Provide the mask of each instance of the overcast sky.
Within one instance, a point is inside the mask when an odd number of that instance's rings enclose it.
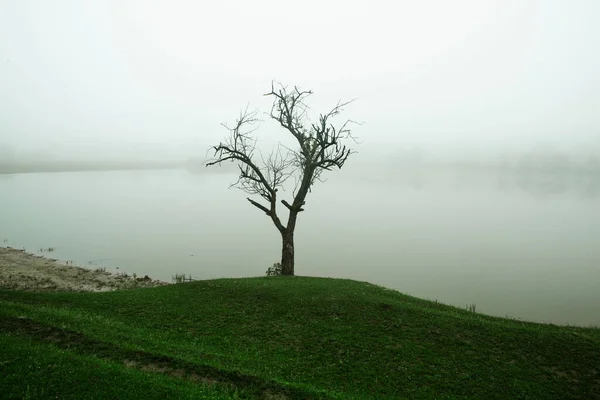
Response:
[[[271,79],[313,90],[312,111],[324,111],[340,99],[358,98],[348,109],[346,117],[367,122],[356,130],[364,144],[411,144],[497,148],[540,143],[595,145],[600,139],[600,1],[596,0],[489,0],[349,1],[305,0],[296,2],[268,0],[243,1],[59,0],[0,0],[0,143],[21,150],[86,153],[99,151],[164,153],[190,156],[221,140],[226,133],[219,123],[232,122],[247,102],[268,111],[269,101],[261,95],[269,90]],[[263,125],[266,140],[279,133],[271,121]]]

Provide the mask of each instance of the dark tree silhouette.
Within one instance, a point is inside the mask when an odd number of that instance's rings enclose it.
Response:
[[[248,197],[249,202],[269,216],[282,237],[281,274],[286,275],[294,275],[294,233],[299,212],[304,212],[305,200],[315,181],[320,180],[323,171],[342,167],[350,155],[355,153],[342,142],[349,140],[357,142],[348,126],[355,121],[347,120],[337,127],[332,124],[331,120],[342,112],[350,102],[340,102],[327,113],[319,115],[318,122],[310,122],[307,115],[308,107],[305,101],[313,93],[294,87],[292,91],[280,84],[272,83],[270,92],[264,95],[274,98],[269,117],[279,123],[286,133],[292,135],[295,143],[294,148],[289,148],[280,144],[265,159],[257,147],[257,140],[253,135],[260,122],[257,111],[243,110],[233,127],[223,126],[229,130],[230,134],[226,140],[211,148],[214,152],[214,158],[205,164],[211,166],[226,161],[237,162],[239,170],[238,180],[233,185],[252,195],[258,195],[263,199],[262,203]],[[277,210],[279,191],[290,177],[295,177],[295,186],[293,192],[293,201],[280,200],[288,212],[287,223],[282,222]]]

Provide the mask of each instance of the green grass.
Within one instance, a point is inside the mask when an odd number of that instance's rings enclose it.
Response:
[[[266,277],[201,281],[148,289],[102,293],[35,293],[0,291],[0,393],[16,398],[146,398],[383,399],[387,398],[428,399],[494,398],[527,399],[600,399],[600,330],[529,323],[486,316],[462,309],[411,297],[364,282],[306,277]]]

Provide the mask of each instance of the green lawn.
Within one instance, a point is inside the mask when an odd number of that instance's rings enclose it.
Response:
[[[412,297],[367,283],[348,280],[300,277],[266,277],[201,281],[149,289],[102,293],[35,293],[0,291],[0,393],[2,398],[152,398],[375,399],[395,398],[420,399],[495,399],[600,399],[600,330],[529,323],[486,316]]]

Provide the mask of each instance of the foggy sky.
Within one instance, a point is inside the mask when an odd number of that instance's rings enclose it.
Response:
[[[344,116],[367,123],[356,131],[369,150],[382,143],[481,149],[508,149],[541,143],[581,146],[597,145],[600,135],[600,26],[596,24],[600,4],[597,0],[399,1],[317,1],[287,2],[271,0],[213,2],[128,0],[80,1],[7,0],[0,3],[0,144],[21,151],[46,151],[61,154],[163,154],[167,157],[204,155],[207,147],[227,135],[219,123],[232,122],[246,103],[268,112],[270,101],[261,95],[269,90],[272,79],[315,91],[310,104],[315,117],[342,99],[357,98]],[[261,138],[272,139],[282,135],[273,122],[263,124]]]

